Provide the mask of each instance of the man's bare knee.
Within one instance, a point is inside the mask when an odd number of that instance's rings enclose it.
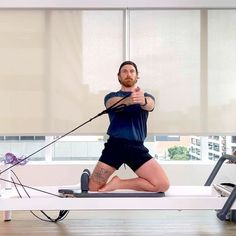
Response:
[[[152,183],[154,187],[154,191],[157,192],[166,192],[169,188],[170,185],[168,180],[163,180],[161,181],[157,181],[154,183]]]
[[[169,181],[163,181],[160,185],[160,190],[161,192],[165,192],[169,189],[170,183],[169,185]]]

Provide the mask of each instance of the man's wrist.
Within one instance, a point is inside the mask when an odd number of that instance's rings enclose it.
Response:
[[[140,106],[146,106],[147,104],[147,98],[145,96],[145,103],[142,105]]]

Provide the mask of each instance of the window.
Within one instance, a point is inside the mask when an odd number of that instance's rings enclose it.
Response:
[[[219,151],[219,144],[214,143],[213,146],[213,150],[215,151]]]
[[[21,157],[23,156],[25,157],[36,151],[42,147],[46,145],[46,140],[45,136],[1,136],[2,138],[0,141],[0,160],[3,160],[5,154],[9,152],[10,152],[17,156],[17,157]],[[46,154],[46,150],[43,150],[33,155],[33,157],[29,159],[32,161],[44,161],[45,159]]]
[[[208,143],[208,147],[211,151],[213,149],[213,145],[212,142],[210,142]]]
[[[0,15],[4,20],[0,27],[0,31],[2,39],[0,43],[0,86],[1,90],[0,97],[1,116],[0,121],[0,131],[6,135],[28,133],[26,134],[53,135],[65,132],[78,123],[84,122],[86,118],[103,109],[103,97],[108,91],[119,89],[116,76],[118,67],[124,59],[134,60],[138,65],[140,73],[140,86],[154,95],[157,99],[159,109],[153,111],[149,128],[150,132],[161,135],[201,133],[206,136],[210,133],[235,133],[235,93],[233,89],[236,85],[235,59],[236,51],[234,24],[236,25],[236,10],[218,9],[178,9],[174,10],[154,9],[80,10],[58,9],[8,10],[0,9]],[[93,126],[87,126],[83,128],[83,134],[96,135],[103,133],[108,122],[101,119],[94,122]]]
[[[178,136],[178,140],[174,140],[168,137],[164,138],[164,136],[158,136],[154,135],[145,140],[145,145],[149,150],[151,155],[161,161],[165,161],[180,160],[184,161],[191,160],[200,160],[204,161],[211,160],[215,161],[219,159],[219,157],[226,153],[231,154],[234,149],[231,142],[228,141],[224,144],[213,143],[209,142],[207,137],[196,136],[196,140],[200,140],[200,146],[196,146],[191,142],[193,138],[190,136]],[[107,138],[106,136],[69,136],[59,140],[41,151],[30,157],[30,161],[96,161],[100,156]],[[17,140],[5,139],[0,141],[0,147],[1,161],[3,158],[5,153],[10,152],[18,156],[27,156],[31,154],[57,139],[58,137],[55,136],[45,137],[44,138],[37,136],[22,139],[19,135]],[[230,135],[227,140],[231,140]],[[220,140],[223,136],[219,136]]]
[[[236,143],[236,136],[232,136],[232,143]]]
[[[235,134],[235,110],[236,100],[235,93],[236,79],[235,65],[236,47],[235,40],[236,10],[215,9],[137,9],[104,9],[99,10],[43,9],[22,10],[0,9],[0,16],[4,24],[0,24],[1,41],[0,46],[0,104],[1,108],[0,129],[5,136],[0,136],[0,152],[13,151],[19,155],[32,152],[55,139],[57,134],[62,134],[84,122],[90,117],[97,114],[104,109],[103,97],[109,90],[119,90],[116,74],[121,61],[128,59],[134,60],[138,65],[140,73],[140,86],[155,96],[158,107],[150,116],[148,137],[146,143],[152,155],[161,160],[179,159],[194,160],[216,159],[223,153],[230,153],[236,146],[236,136],[219,136],[223,134]],[[34,160],[96,160],[99,156],[106,138],[104,134],[108,123],[106,116],[72,134],[78,137],[84,135],[82,139],[74,140],[64,139],[50,147],[36,154]],[[85,136],[93,136],[96,140],[87,140]],[[190,135],[200,133],[204,136]],[[188,145],[182,139],[188,139]]]

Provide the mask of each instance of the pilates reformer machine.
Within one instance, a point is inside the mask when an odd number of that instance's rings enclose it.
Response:
[[[81,176],[81,180],[80,187],[76,186],[62,187],[64,186],[42,186],[32,187],[22,184],[20,180],[12,170],[13,167],[25,161],[30,157],[78,129],[94,119],[113,110],[118,111],[124,109],[124,104],[117,105],[127,96],[121,99],[107,109],[101,112],[92,118],[72,130],[68,132],[29,155],[1,171],[0,172],[0,181],[5,182],[6,187],[0,190],[0,211],[4,211],[4,220],[7,221],[11,220],[11,211],[31,211],[38,219],[43,219],[35,215],[32,211],[41,211],[46,218],[51,222],[56,222],[64,219],[70,210],[152,210],[216,210],[218,218],[223,221],[228,220],[236,222],[236,188],[234,184],[229,185],[225,184],[215,185],[213,181],[218,172],[225,160],[235,161],[235,156],[228,155],[224,155],[219,159],[204,186],[172,186],[164,193],[159,192],[121,191],[116,191],[103,193],[97,192],[88,192],[89,170],[84,170]],[[59,210],[59,215],[56,219],[52,219],[44,212],[45,210],[52,211]],[[3,172],[7,177],[3,178]],[[16,180],[13,179],[12,174],[13,174]]]
[[[212,184],[214,179],[225,160],[229,160],[235,161],[235,156],[227,155],[223,155],[216,164],[208,178],[204,186],[171,186],[168,191],[164,193],[160,192],[149,192],[131,191],[125,190],[121,191],[105,192],[101,193],[88,191],[88,184],[90,172],[86,169],[82,172],[80,187],[76,186],[52,186],[32,187],[26,186],[19,182],[7,181],[14,184],[16,188],[8,189],[2,189],[0,193],[0,211],[5,212],[4,217],[5,221],[11,220],[11,211],[23,211],[44,210],[51,211],[60,210],[60,214],[64,214],[69,212],[69,210],[150,210],[148,209],[157,210],[216,210],[216,215],[221,221],[229,220],[236,223],[236,187],[232,184]],[[24,191],[27,187],[28,191]]]

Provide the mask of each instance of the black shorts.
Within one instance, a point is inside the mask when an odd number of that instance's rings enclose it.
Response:
[[[149,154],[149,150],[143,145],[143,142],[137,141],[130,141],[130,140],[114,138],[110,137],[105,145],[105,147],[102,152],[102,154],[99,160],[101,162],[113,167],[118,170],[122,164],[126,164],[134,171],[135,171],[145,163],[151,159],[153,157]]]

